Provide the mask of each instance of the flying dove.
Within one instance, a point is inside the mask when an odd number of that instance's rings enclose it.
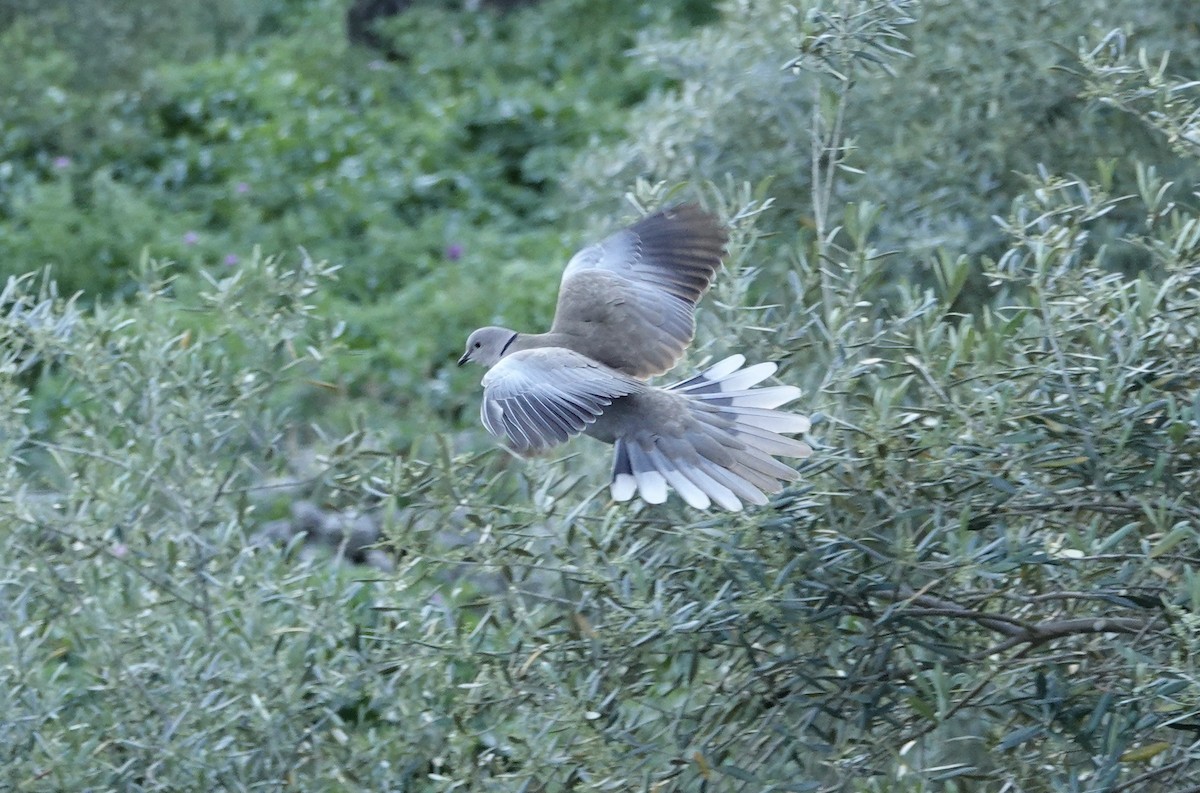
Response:
[[[716,218],[691,203],[655,213],[572,256],[562,277],[555,317],[549,333],[528,334],[501,327],[483,327],[470,334],[460,366],[472,360],[489,368],[483,378],[482,423],[491,434],[505,439],[516,453],[538,453],[583,433],[616,446],[610,493],[616,501],[628,501],[636,492],[647,503],[663,503],[671,487],[693,508],[706,509],[714,502],[727,510],[741,510],[744,502],[760,505],[799,474],[773,456],[807,457],[813,451],[805,442],[784,436],[809,430],[808,418],[775,410],[799,397],[799,389],[789,385],[753,388],[776,371],[774,362],[744,367],[745,356],[733,355],[683,381],[664,387],[649,385],[645,378],[670,370],[693,339],[695,305],[710,286],[724,255],[727,234]]]

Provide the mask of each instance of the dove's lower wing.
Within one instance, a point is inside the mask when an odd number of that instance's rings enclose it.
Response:
[[[507,438],[514,450],[520,452],[539,451],[564,442],[581,433],[616,399],[644,390],[648,386],[569,349],[550,347],[514,353],[505,357],[487,372],[482,381],[485,388],[481,410],[482,423],[494,436]]]
[[[613,368],[641,379],[670,369],[693,339],[695,305],[709,287],[723,258],[727,235],[718,219],[696,206],[688,204],[657,212],[596,244],[579,251],[568,263],[562,279],[552,332],[571,337],[572,347]]]

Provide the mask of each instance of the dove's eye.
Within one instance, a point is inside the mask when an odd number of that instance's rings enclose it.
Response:
[[[478,341],[474,343],[474,347],[475,349],[479,349],[481,346],[481,342],[478,342]]]

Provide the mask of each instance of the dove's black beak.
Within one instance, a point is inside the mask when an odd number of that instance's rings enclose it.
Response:
[[[458,360],[457,365],[461,367],[470,359],[470,351],[466,351]]]

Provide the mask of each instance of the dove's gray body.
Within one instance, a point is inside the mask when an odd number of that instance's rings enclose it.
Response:
[[[774,363],[741,368],[745,358],[736,355],[681,383],[661,389],[643,381],[672,367],[694,335],[694,308],[720,267],[727,236],[715,218],[691,204],[654,214],[573,256],[564,273],[554,322],[548,334],[523,334],[501,327],[484,327],[472,333],[459,364],[474,360],[488,367],[481,416],[489,432],[507,439],[517,452],[540,451],[584,433],[616,446],[612,490],[614,498],[627,501],[636,491],[651,504],[665,500],[669,485],[690,504],[703,509],[713,501],[728,509],[740,509],[743,501],[760,504],[798,474],[771,455],[802,457],[812,453],[808,445],[780,434],[807,431],[807,418],[774,410],[800,394],[791,386],[752,388],[775,371]]]

